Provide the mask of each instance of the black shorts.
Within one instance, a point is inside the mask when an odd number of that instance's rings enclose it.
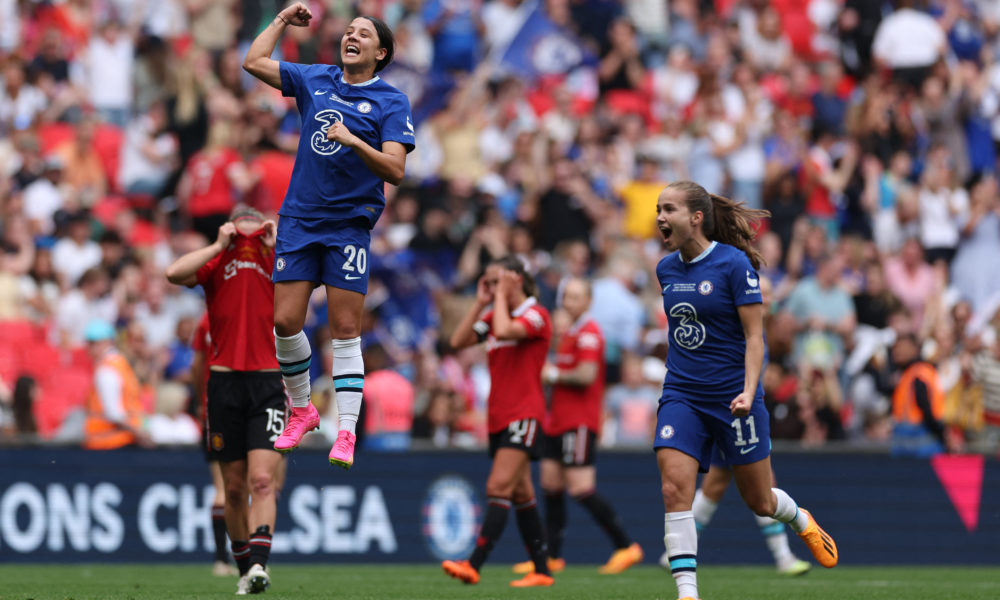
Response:
[[[210,371],[207,390],[208,404],[208,442],[210,459],[225,462],[245,459],[249,450],[260,449],[273,449],[274,442],[284,429],[286,412],[286,398],[280,372],[259,372],[237,371],[228,372]]]
[[[489,435],[489,454],[492,459],[499,448],[513,448],[521,450],[527,453],[532,461],[538,460],[541,453],[541,440],[543,434],[536,419],[523,419],[509,423],[505,429]]]
[[[586,466],[593,465],[595,461],[595,453],[597,438],[596,433],[584,426],[553,436],[544,435],[544,458],[555,460],[566,466]]]

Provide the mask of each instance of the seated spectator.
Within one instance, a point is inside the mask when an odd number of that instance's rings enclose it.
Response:
[[[407,451],[410,445],[410,434],[413,424],[413,411],[415,395],[413,385],[403,376],[387,367],[387,358],[384,350],[378,344],[367,347],[364,355],[365,365],[364,404],[365,409],[364,430],[364,448],[376,451]]]
[[[91,239],[92,230],[91,215],[86,211],[80,211],[71,214],[68,219],[66,237],[60,239],[54,246],[52,251],[53,267],[61,279],[63,288],[68,288],[78,285],[82,275],[88,270],[99,265],[101,261],[101,249],[98,243]]]
[[[188,389],[185,385],[174,382],[160,383],[156,390],[156,413],[150,416],[145,423],[145,427],[152,442],[157,445],[196,445],[201,439],[201,432],[197,423],[185,410],[188,403]]]
[[[601,445],[611,447],[649,447],[652,441],[657,403],[661,393],[659,386],[643,379],[642,358],[634,354],[629,353],[622,357],[621,382],[608,388],[604,401],[604,419],[601,435]]]

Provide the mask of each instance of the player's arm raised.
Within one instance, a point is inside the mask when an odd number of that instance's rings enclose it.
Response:
[[[519,340],[528,337],[528,331],[525,325],[511,316],[507,298],[507,293],[511,288],[520,287],[522,283],[521,276],[514,272],[504,269],[500,271],[494,302],[494,312],[492,324],[492,333],[497,340]]]
[[[475,301],[454,331],[449,341],[450,345],[456,349],[462,349],[482,341],[484,334],[477,330],[476,326],[484,309],[493,301],[493,294],[486,282],[486,276],[482,275],[477,283],[477,291]]]
[[[283,9],[257,37],[251,45],[243,64],[245,70],[267,84],[279,90],[282,89],[279,62],[270,57],[277,43],[287,26],[296,26],[307,27],[313,15],[306,6],[300,2],[295,3]]]
[[[232,238],[236,233],[235,224],[228,222],[220,226],[217,241],[203,248],[188,253],[175,260],[166,270],[166,277],[173,284],[191,287],[198,283],[197,276],[198,270],[216,256],[227,248]]]

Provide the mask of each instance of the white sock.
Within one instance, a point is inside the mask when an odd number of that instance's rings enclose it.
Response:
[[[339,430],[355,434],[359,413],[361,408],[364,379],[364,365],[361,352],[360,337],[349,339],[336,339],[332,340],[333,352],[333,366],[332,373],[335,390],[339,420]]]
[[[287,337],[281,337],[275,332],[276,357],[279,363],[285,388],[293,407],[303,408],[309,404],[311,391],[310,382],[311,349],[307,336],[301,331],[294,335]]]
[[[800,510],[795,502],[787,493],[780,489],[776,488],[771,488],[777,500],[777,506],[773,518],[780,522],[787,523],[798,533],[804,530],[808,524],[808,517]]]
[[[699,534],[711,521],[718,506],[718,503],[711,500],[704,495],[701,489],[696,491],[692,506],[692,511],[696,525],[696,528]]]
[[[692,510],[679,512],[665,513],[665,531],[664,542],[670,561],[670,569],[677,586],[679,598],[689,597],[697,598],[698,594],[696,570],[697,562],[697,532],[695,526],[695,521]]]
[[[787,534],[785,530],[785,524],[768,517],[764,517],[755,515],[756,522],[777,565],[780,566],[792,558],[792,554],[789,545]]]

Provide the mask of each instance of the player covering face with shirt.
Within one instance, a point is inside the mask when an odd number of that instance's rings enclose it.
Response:
[[[391,30],[375,17],[357,17],[349,24],[340,42],[342,67],[281,62],[269,58],[286,27],[308,27],[313,15],[303,3],[296,3],[282,10],[250,46],[243,68],[287,96],[294,97],[302,119],[302,129],[291,181],[281,208],[275,251],[274,278],[274,316],[275,350],[292,407],[287,426],[273,447],[284,453],[296,448],[306,433],[319,427],[320,416],[310,401],[311,345],[302,330],[311,293],[317,285],[325,285],[333,350],[333,374],[340,431],[328,457],[331,464],[350,469],[354,462],[355,431],[365,383],[360,336],[363,304],[368,285],[370,231],[385,207],[384,183],[399,184],[403,178],[406,154],[414,148],[414,133],[408,98],[376,75],[393,59],[394,42]]]
[[[708,471],[713,443],[729,462],[742,497],[754,513],[788,523],[806,543],[819,563],[826,567],[834,567],[839,559],[833,539],[823,531],[809,513],[799,507],[786,492],[771,486],[769,422],[759,378],[764,358],[762,299],[757,271],[761,256],[752,246],[755,220],[768,214],[709,193],[694,182],[684,181],[670,183],[657,199],[657,225],[669,254],[656,267],[668,321],[670,349],[667,360],[667,373],[659,405],[655,445],[665,508],[665,542],[669,563],[681,599],[697,599],[697,533],[692,508],[698,473]]]

